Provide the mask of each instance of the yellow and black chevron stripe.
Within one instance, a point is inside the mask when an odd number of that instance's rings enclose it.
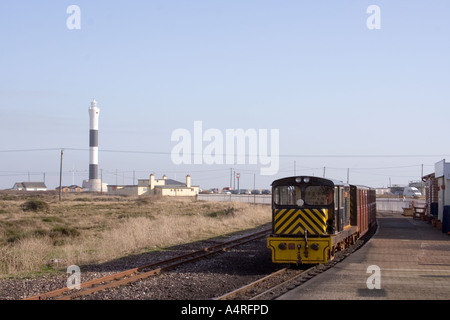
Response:
[[[275,234],[292,235],[303,235],[307,229],[308,235],[322,235],[326,234],[326,222],[328,218],[328,209],[283,209],[279,210],[275,209],[273,213],[274,215],[274,222],[273,220]]]

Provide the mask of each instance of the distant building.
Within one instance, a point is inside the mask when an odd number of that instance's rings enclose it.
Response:
[[[92,181],[91,181],[88,179],[82,181],[82,191],[85,192],[102,192],[102,193],[107,191],[108,184],[100,181],[98,184],[99,186],[99,190],[97,191],[97,189],[92,190],[90,189],[92,185]],[[98,180],[100,179],[95,179]]]
[[[155,179],[154,174],[151,174],[149,179],[138,179],[138,185],[108,185],[108,194],[127,195],[150,195],[173,196],[196,196],[199,192],[199,186],[192,186],[190,174],[186,176],[186,183],[170,179],[169,180],[165,174],[161,179]]]
[[[76,185],[72,185],[70,186],[62,186],[62,192],[74,192],[76,193],[81,192],[83,191],[82,187]],[[59,187],[57,187],[56,190],[59,191]]]
[[[435,163],[435,172],[423,177],[422,179],[425,183],[426,193],[426,197],[427,203],[430,208],[430,214],[437,214],[437,218],[442,222],[444,218],[444,208],[450,206],[450,163],[445,161],[445,159]],[[447,216],[450,220],[450,215],[448,211],[445,212]],[[442,230],[444,231],[444,227]]]
[[[376,194],[379,195],[388,195],[392,194],[390,188],[376,188]]]
[[[427,206],[427,214],[436,216],[438,215],[439,193],[440,189],[441,189],[438,183],[438,179],[435,177],[435,173],[431,173],[422,177],[422,181],[424,182],[425,195]]]
[[[147,191],[142,189],[146,189],[145,188],[141,188],[135,185],[114,185],[108,184],[107,187],[107,193],[113,195],[135,196],[142,195]]]
[[[14,190],[21,191],[47,191],[47,188],[44,182],[16,182],[13,187],[12,189]]]
[[[155,179],[153,173],[150,176],[148,194],[160,195],[165,196],[196,196],[199,192],[199,186],[191,186],[191,179],[190,175],[186,175],[186,184],[172,179],[167,179],[166,175],[163,176],[163,179]]]

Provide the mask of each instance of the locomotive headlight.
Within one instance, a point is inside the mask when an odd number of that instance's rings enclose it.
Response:
[[[298,183],[302,182],[301,181],[301,178],[297,178],[294,180]]]
[[[310,178],[308,177],[307,177],[302,180],[306,183],[309,183],[310,182]]]

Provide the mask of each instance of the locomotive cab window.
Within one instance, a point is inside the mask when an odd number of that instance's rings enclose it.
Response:
[[[340,188],[336,187],[334,189],[334,205],[336,212],[339,208],[339,189]]]
[[[340,187],[340,209],[343,209],[345,204],[345,201],[344,196],[345,196],[344,192],[344,188],[342,187]]]
[[[301,193],[301,189],[297,186],[279,186],[275,188],[274,193],[274,200],[275,204],[280,205],[302,205]]]
[[[305,203],[309,205],[328,205],[332,204],[333,200],[333,191],[331,187],[327,186],[308,186],[305,191]]]
[[[302,192],[299,186],[277,186],[274,191],[274,203],[278,205],[290,205],[303,206],[304,204],[308,205],[317,206],[327,206],[333,203],[333,189],[328,186],[309,186],[304,189],[304,195],[302,198]]]

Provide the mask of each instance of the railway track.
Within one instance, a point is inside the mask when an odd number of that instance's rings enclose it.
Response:
[[[312,266],[303,265],[298,267],[286,267],[278,270],[264,277],[235,290],[218,297],[214,298],[214,300],[270,300],[302,284],[317,275],[325,271],[344,259],[351,253],[348,252],[343,252],[339,256],[325,264],[321,264]]]
[[[298,269],[289,267],[283,268],[264,277],[235,290],[215,298],[214,300],[267,300],[274,299],[284,293],[302,284],[317,275],[325,271],[341,261],[358,249],[371,238],[378,228],[375,225],[371,230],[353,245],[346,249],[338,252],[333,260],[326,263],[308,267],[303,264],[304,269]]]
[[[313,275],[309,274],[309,270],[316,267],[312,267],[306,270],[299,270],[286,267],[242,287],[219,297],[218,297],[213,300],[269,300],[277,296],[277,290],[284,288],[292,288],[299,285],[309,279],[313,277]]]
[[[218,244],[214,246],[208,247],[169,259],[145,265],[103,277],[84,282],[80,284],[80,289],[71,289],[66,287],[37,295],[26,298],[23,300],[45,300],[49,299],[60,300],[69,300],[74,299],[97,292],[117,287],[144,279],[152,276],[175,268],[181,265],[205,258],[212,255],[220,253],[232,248],[261,238],[266,236],[271,232],[271,227],[258,232]]]

